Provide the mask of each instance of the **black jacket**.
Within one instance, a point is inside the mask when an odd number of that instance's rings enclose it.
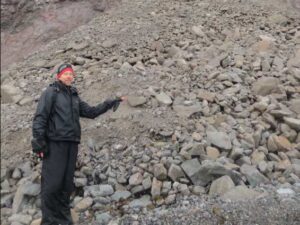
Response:
[[[49,140],[56,141],[67,141],[80,142],[81,134],[81,129],[79,119],[81,117],[90,118],[92,119],[104,113],[114,106],[114,100],[108,100],[94,107],[89,106],[86,102],[82,101],[78,95],[76,88],[72,87],[68,87],[59,81],[56,81],[47,88],[42,94],[39,100],[36,112],[33,121],[33,125],[32,129],[33,133],[33,138],[45,141]]]

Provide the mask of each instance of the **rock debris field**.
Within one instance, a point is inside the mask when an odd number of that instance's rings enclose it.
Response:
[[[23,225],[39,225],[41,216],[40,205],[40,177],[41,163],[32,160],[30,145],[32,120],[40,94],[53,80],[53,68],[62,62],[73,63],[76,74],[76,84],[82,99],[94,105],[110,97],[128,95],[128,100],[115,112],[109,112],[93,120],[82,119],[82,139],[74,181],[76,188],[72,201],[72,215],[76,224],[143,225],[166,225],[185,224],[190,225],[243,224],[300,225],[300,8],[297,1],[213,0],[196,0],[190,1],[176,0],[123,0],[112,9],[102,12],[88,23],[47,44],[21,62],[13,64],[1,74],[1,224]]]

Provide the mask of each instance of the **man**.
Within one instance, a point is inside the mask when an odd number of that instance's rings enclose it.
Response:
[[[74,80],[74,72],[70,64],[63,64],[58,67],[56,78],[58,79],[46,89],[41,95],[33,121],[33,135],[32,144],[33,152],[43,159],[41,188],[42,212],[42,221],[41,225],[68,225],[73,224],[69,207],[70,197],[74,187],[73,180],[78,150],[78,146],[81,136],[81,130],[79,117],[89,118],[93,119],[111,109],[115,111],[124,97],[106,101],[94,107],[89,106],[87,103],[81,100],[76,89],[70,85]]]

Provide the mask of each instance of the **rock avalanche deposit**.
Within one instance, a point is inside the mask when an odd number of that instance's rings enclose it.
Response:
[[[101,13],[88,23],[51,42],[21,62],[12,65],[1,73],[1,224],[40,224],[40,173],[41,165],[30,158],[31,123],[40,93],[53,79],[52,68],[62,62],[70,62],[75,66],[77,86],[83,99],[93,105],[115,95],[128,95],[128,101],[120,106],[117,112],[109,112],[94,120],[82,120],[83,135],[75,178],[76,190],[72,202],[74,220],[79,224],[135,224],[292,224],[300,224],[300,15],[297,1],[279,1],[271,5],[270,1],[204,0],[185,1],[165,0],[123,0],[115,9]]]

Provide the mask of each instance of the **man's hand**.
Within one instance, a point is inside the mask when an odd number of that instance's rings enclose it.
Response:
[[[47,146],[45,141],[43,140],[41,140],[33,138],[31,142],[32,146],[33,153],[37,158],[42,159],[46,157],[48,152]]]
[[[125,101],[127,98],[124,96],[120,97],[118,97],[112,100],[106,100],[106,103],[108,103],[112,109],[114,113],[116,110],[117,110],[120,104],[120,102]]]
[[[118,108],[120,104],[120,102],[125,101],[126,101],[127,98],[125,96],[121,96],[121,97],[116,98],[116,102],[113,107],[113,112],[115,112]]]

